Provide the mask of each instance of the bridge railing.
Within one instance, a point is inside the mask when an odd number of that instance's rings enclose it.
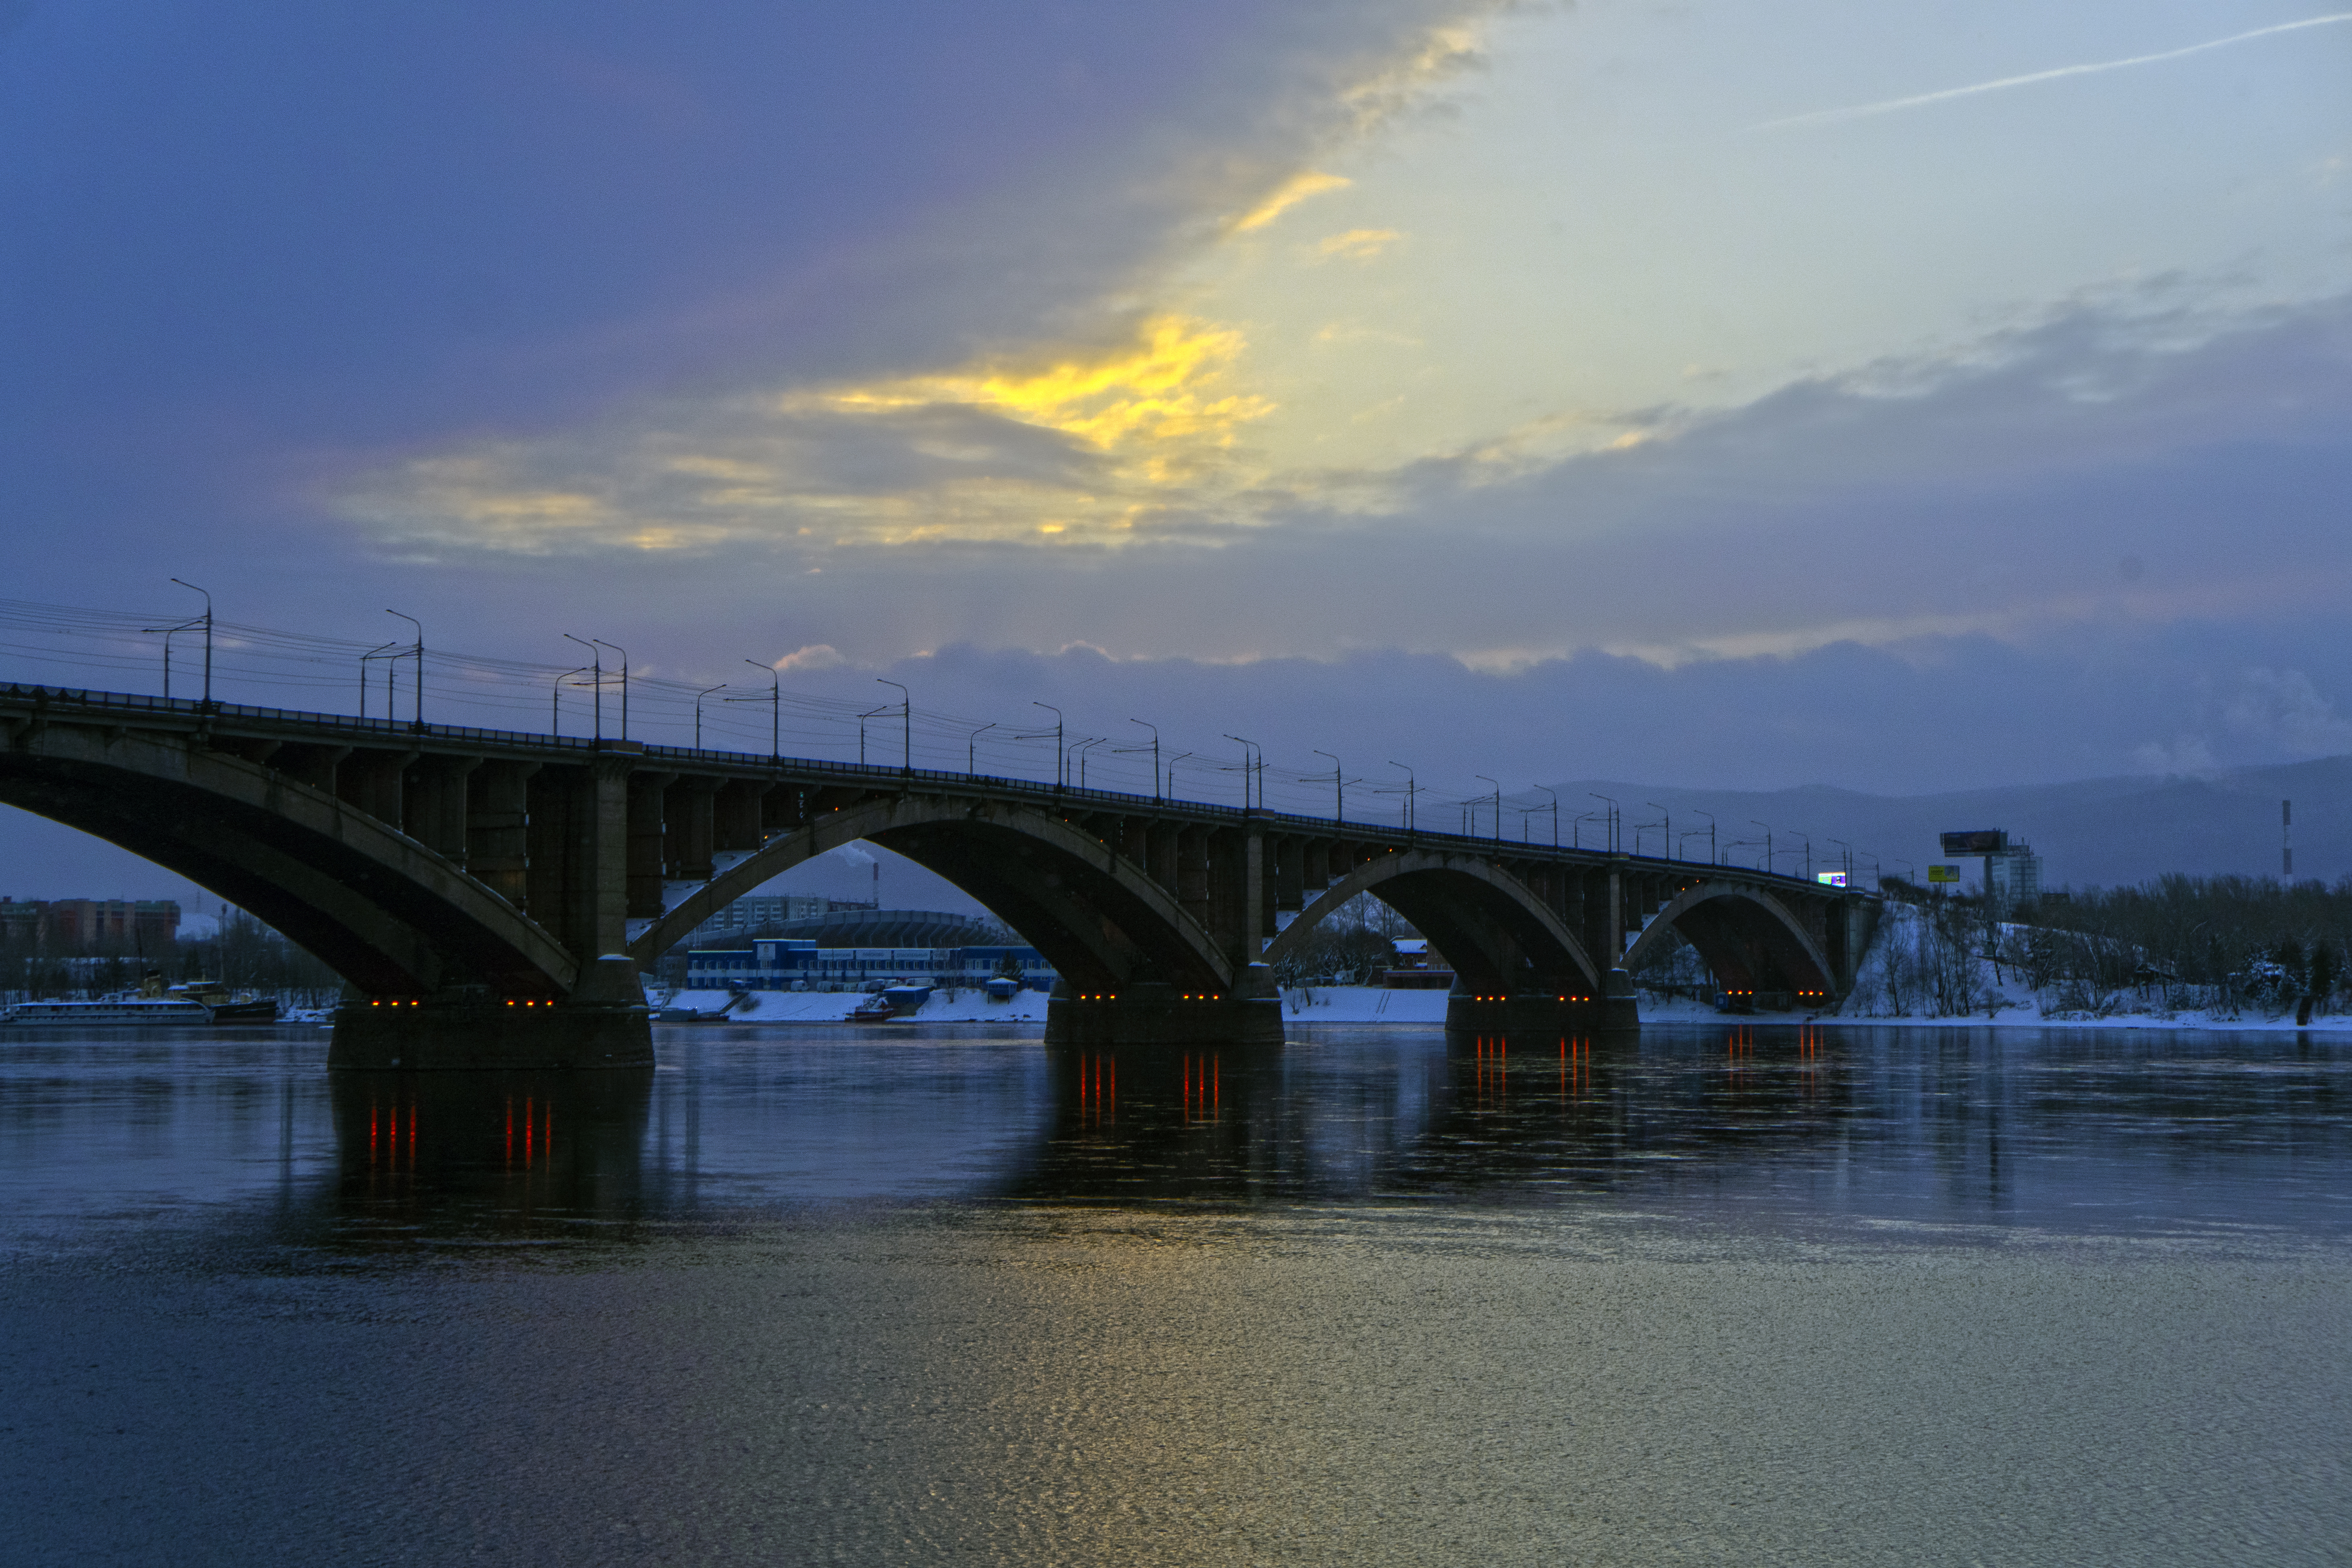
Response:
[[[1390,826],[1092,788],[1079,788],[995,775],[623,742],[611,737],[573,737],[352,716],[257,706],[12,683],[0,690],[0,702],[27,702],[54,710],[62,706],[188,720],[193,726],[222,720],[294,724],[340,737],[382,741],[429,741],[554,751],[587,758],[614,754],[866,786],[917,783],[949,790],[982,790],[1051,807],[1083,807],[1139,815],[1176,813],[1218,822],[1264,824],[1317,835],[1340,834],[1380,841],[1587,864],[1619,863],[1657,872],[1702,869],[1738,880],[1761,881],[1821,893],[1822,886],[1803,877],[1754,868]]]

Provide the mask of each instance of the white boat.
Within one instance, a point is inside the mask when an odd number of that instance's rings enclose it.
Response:
[[[212,1011],[200,1002],[183,997],[121,994],[96,1000],[47,1000],[20,1003],[0,1013],[0,1026],[88,1026],[92,1025],[163,1026],[209,1026],[213,1021]]]

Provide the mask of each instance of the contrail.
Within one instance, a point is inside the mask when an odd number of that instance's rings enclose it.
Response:
[[[1865,105],[1810,112],[1763,122],[1751,129],[1761,131],[1801,125],[1830,123],[1876,115],[1982,93],[1992,92],[2061,79],[2087,75],[2174,59],[2266,37],[2329,25],[2352,22],[2352,12],[2344,12],[2270,26],[2172,50],[2103,62],[2066,67]]]

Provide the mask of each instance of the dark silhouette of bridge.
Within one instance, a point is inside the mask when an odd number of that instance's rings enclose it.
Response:
[[[1448,1026],[1493,1032],[1623,1028],[1636,1024],[1631,971],[1675,932],[1697,950],[1724,990],[1818,1012],[1848,991],[1877,906],[1870,895],[1762,871],[913,768],[863,765],[26,686],[0,688],[0,800],[119,844],[247,910],[344,975],[354,994],[338,1017],[338,1065],[594,1065],[651,1060],[637,973],[716,910],[795,865],[862,839],[888,847],[960,886],[1035,944],[1064,977],[1049,1006],[1048,1038],[1069,1044],[1278,1042],[1283,1031],[1272,969],[1342,903],[1369,892],[1428,936],[1457,977]]]

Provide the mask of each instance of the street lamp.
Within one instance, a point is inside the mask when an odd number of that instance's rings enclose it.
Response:
[[[206,589],[173,576],[169,581],[197,592],[205,598],[205,608],[200,618],[205,633],[202,705],[205,712],[213,710],[211,678],[212,674],[214,618],[212,596]]]
[[[772,761],[780,759],[780,677],[774,666],[746,658],[744,662],[762,670],[769,676],[772,685],[771,700],[772,714]],[[756,700],[756,698],[725,699],[729,701]]]
[[[976,742],[979,735],[998,726],[992,721],[970,732],[968,739],[968,776],[977,778],[976,759]]]
[[[1417,785],[1412,770],[1404,764],[1391,761],[1388,763],[1408,773],[1408,785],[1403,826],[1408,834],[1414,833],[1416,826]]]
[[[866,721],[887,712],[887,704],[859,714],[859,749],[858,759],[860,767],[866,764]]]
[[[1538,784],[1529,786],[1546,794],[1549,798],[1549,810],[1551,821],[1551,843],[1553,847],[1558,848],[1557,833],[1559,822],[1559,803],[1556,790]]]
[[[1593,792],[1587,792],[1591,797],[1603,800],[1610,808],[1606,816],[1607,844],[1608,852],[1613,854],[1618,852],[1619,845],[1618,825],[1620,813],[1618,803],[1612,797]]]
[[[627,651],[615,644],[600,639],[593,639],[601,647],[612,647],[621,655],[623,662],[621,700],[621,739],[626,741],[628,731],[629,694],[630,680]]]
[[[1700,811],[1694,814],[1706,817],[1708,824],[1707,833],[1710,842],[1710,864],[1720,864],[1719,860],[1716,833],[1716,821],[1710,814]]]
[[[560,738],[560,692],[562,683],[580,673],[587,672],[591,667],[579,667],[556,677],[551,686],[551,737]]]
[[[1150,749],[1153,761],[1154,779],[1153,785],[1155,801],[1161,797],[1160,758],[1160,740],[1156,726],[1147,721],[1131,720],[1128,721],[1150,731],[1152,736]],[[1128,749],[1139,753],[1144,748],[1133,748]]]
[[[1606,822],[1605,814],[1584,813],[1571,820],[1572,841],[1571,847],[1580,849],[1580,826],[1582,822],[1599,817]]]
[[[1335,787],[1335,824],[1344,822],[1344,784],[1340,761],[1335,754],[1314,748],[1309,748],[1314,753],[1330,758],[1335,763],[1334,774]]]
[[[415,639],[413,652],[416,664],[413,728],[421,731],[424,727],[422,717],[422,690],[425,652],[420,621],[401,612],[388,610],[384,612],[409,622],[415,629]],[[387,718],[394,717],[388,710]]]
[[[1056,719],[1055,736],[1056,753],[1056,789],[1066,787],[1067,780],[1066,759],[1064,751],[1064,716],[1062,710],[1053,705],[1033,700],[1033,704],[1055,713]]]
[[[1188,752],[1171,759],[1167,766],[1167,786],[1169,798],[1172,800],[1176,798],[1174,781],[1175,769],[1181,762],[1192,758],[1195,754]]]
[[[1660,809],[1662,816],[1661,825],[1664,830],[1666,847],[1666,857],[1674,859],[1675,847],[1671,826],[1671,818],[1667,809],[1658,803],[1651,802],[1647,804],[1654,809]]]
[[[1250,810],[1251,783],[1255,772],[1251,757],[1254,751],[1259,760],[1255,767],[1262,768],[1263,751],[1256,742],[1226,732],[1223,738],[1233,739],[1245,747],[1244,764],[1244,811]],[[1261,784],[1257,803],[1262,807],[1264,803]]]
[[[1849,882],[1853,880],[1853,852],[1849,843],[1831,837],[1827,841],[1840,846],[1844,852],[1843,860],[1843,868]]]
[[[369,662],[401,646],[395,642],[388,642],[362,655],[359,660],[360,718],[364,721],[367,692],[368,672],[366,667]],[[386,718],[391,720],[391,678],[388,671],[387,711]],[[167,637],[167,696],[168,692],[168,641]]]
[[[593,738],[601,742],[601,701],[602,687],[601,655],[593,639],[583,639],[567,633],[560,636],[591,648],[593,694]]]
[[[725,689],[725,682],[696,692],[694,712],[694,750],[701,751],[701,734],[702,703],[704,698],[714,692]]]
[[[1092,746],[1105,742],[1108,737],[1091,737],[1072,744],[1071,751],[1077,760],[1078,767],[1077,785],[1081,790],[1086,789],[1087,752]]]
[[[1495,839],[1499,843],[1502,838],[1502,804],[1499,782],[1486,775],[1473,774],[1474,776],[1494,784]],[[1475,829],[1475,815],[1473,825]]]
[[[1792,830],[1793,835],[1800,837],[1802,842],[1804,860],[1804,879],[1810,882],[1811,877],[1811,865],[1810,840],[1808,836],[1797,830]]]
[[[1751,824],[1766,829],[1765,845],[1767,855],[1764,868],[1769,874],[1773,868],[1774,855],[1772,844],[1772,830],[1769,825],[1758,819],[1751,819]]]
[[[911,777],[911,701],[910,693],[905,685],[884,678],[877,678],[877,683],[890,685],[902,692],[902,773]]]

